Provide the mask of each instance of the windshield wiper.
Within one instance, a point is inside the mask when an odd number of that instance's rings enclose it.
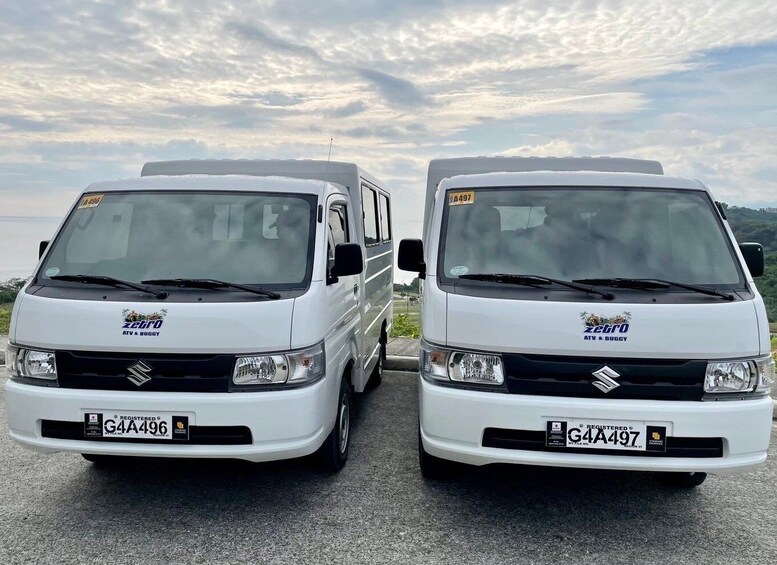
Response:
[[[608,286],[619,288],[626,288],[640,290],[652,290],[667,289],[671,287],[676,287],[706,295],[720,297],[730,301],[735,300],[735,296],[731,294],[718,291],[707,287],[659,279],[621,278],[593,278],[589,279],[578,279],[573,282],[586,284]]]
[[[606,300],[612,300],[616,297],[613,293],[602,291],[592,286],[584,285],[573,282],[541,276],[531,275],[521,275],[494,273],[470,274],[461,275],[457,278],[464,279],[484,281],[530,286],[537,288],[543,285],[554,284],[587,293],[601,296]]]
[[[178,278],[174,279],[158,279],[144,280],[142,283],[166,286],[175,286],[185,288],[214,289],[219,289],[232,288],[255,294],[262,295],[272,299],[278,299],[282,296],[275,292],[242,284],[229,282],[213,279],[193,279]]]
[[[151,294],[160,299],[164,299],[168,297],[169,293],[165,291],[152,288],[143,284],[138,284],[111,277],[110,276],[78,274],[79,275],[56,275],[48,277],[55,280],[88,284],[93,284],[117,287],[118,288],[123,287],[132,289]]]

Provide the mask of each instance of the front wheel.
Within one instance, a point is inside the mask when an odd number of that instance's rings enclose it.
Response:
[[[378,387],[382,382],[383,378],[384,366],[387,353],[387,337],[385,332],[381,332],[380,344],[378,354],[378,360],[370,378],[370,384],[372,388]]]
[[[336,472],[343,468],[348,458],[350,441],[350,431],[352,400],[352,392],[349,384],[343,377],[341,384],[338,399],[338,404],[335,424],[333,429],[317,452],[317,456],[320,466],[328,472]]]
[[[707,473],[699,472],[671,472],[667,473],[660,473],[658,478],[664,485],[674,488],[679,488],[688,489],[696,487],[702,484],[707,479]]]

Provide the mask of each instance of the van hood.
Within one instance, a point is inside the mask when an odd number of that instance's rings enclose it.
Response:
[[[555,302],[495,299],[449,294],[447,305],[447,346],[488,351],[578,356],[707,359],[723,359],[758,355],[760,342],[757,317],[753,300],[696,304],[651,304]]]
[[[56,299],[25,294],[17,306],[15,330],[12,337],[15,344],[58,350],[107,351],[182,353],[242,353],[286,350],[290,348],[291,323],[295,299],[270,300],[253,302],[228,303],[124,302],[112,302]]]

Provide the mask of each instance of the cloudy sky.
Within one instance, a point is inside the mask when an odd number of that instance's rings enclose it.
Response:
[[[335,1],[257,0],[248,2],[156,1],[0,0],[0,215],[60,216],[79,190],[94,180],[137,176],[145,160],[201,157],[326,158],[329,139],[334,137],[333,160],[355,160],[396,189],[395,207],[398,236],[418,236],[425,166],[432,157],[468,155],[616,155],[660,159],[670,174],[700,178],[724,201],[742,205],[777,206],[777,4],[761,0],[713,1],[501,1],[397,0]]]

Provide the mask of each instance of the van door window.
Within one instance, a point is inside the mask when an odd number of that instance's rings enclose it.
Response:
[[[347,215],[345,207],[340,205],[330,207],[328,218],[328,268],[332,268],[334,264],[334,248],[339,244],[349,242],[348,232]]]
[[[389,200],[387,196],[383,194],[379,194],[380,206],[381,232],[381,241],[390,241],[392,236],[391,232],[390,213],[390,209]]]
[[[378,215],[376,197],[375,191],[364,185],[362,187],[362,197],[364,229],[364,241],[365,245],[375,244],[379,242],[378,227]]]

